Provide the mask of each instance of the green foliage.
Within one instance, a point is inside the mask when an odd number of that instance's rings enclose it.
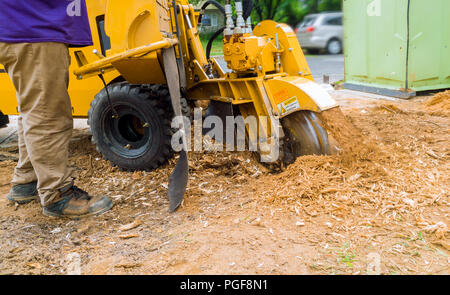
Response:
[[[252,17],[257,22],[267,19],[271,19],[276,21],[290,24],[291,26],[295,26],[302,21],[307,14],[316,13],[324,11],[341,11],[342,0],[255,0],[255,8]]]
[[[342,9],[342,0],[322,0],[320,4],[319,5],[319,12],[324,11],[341,11]]]
[[[220,35],[220,36],[216,38],[212,45],[211,50],[211,56],[222,55],[223,55],[223,35]],[[200,39],[202,43],[203,47],[206,53],[206,47],[208,43],[209,39],[210,40],[214,33],[207,33],[203,34],[200,34]]]
[[[342,0],[254,0],[254,8],[252,16],[254,23],[269,19],[295,26],[302,21],[307,14],[316,13],[324,11],[340,11],[342,8]],[[204,0],[191,0],[190,2],[195,5]],[[218,2],[224,4],[225,0],[218,0]]]

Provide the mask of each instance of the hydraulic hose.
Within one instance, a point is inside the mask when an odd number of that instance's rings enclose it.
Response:
[[[225,28],[226,27],[224,27],[215,32],[215,33],[209,40],[206,48],[206,52],[207,60],[211,59],[210,58],[212,47],[213,42],[224,32]],[[250,16],[254,7],[254,0],[242,0],[242,1],[244,12],[243,16],[245,20],[246,19]],[[225,15],[225,9],[221,4],[214,0],[209,0],[201,7],[202,11],[203,11],[211,4],[215,6]],[[199,23],[201,23],[201,21],[203,14],[201,14],[199,18]],[[231,0],[226,0],[226,4],[230,4]]]
[[[201,24],[204,13],[204,10],[210,5],[212,5],[216,7],[224,16],[225,14],[225,10],[224,6],[223,6],[218,2],[214,0],[209,0],[204,3],[204,4],[201,8],[202,13],[201,11],[198,22],[199,24],[200,22]]]
[[[207,60],[210,60],[211,52],[213,43],[217,37],[218,37],[224,32],[225,28],[226,27],[224,27],[215,32],[215,33],[210,39],[208,42],[206,49],[206,54]]]
[[[243,4],[244,13],[243,16],[246,21],[247,19],[247,18],[251,16],[252,11],[254,7],[254,0],[242,0]]]

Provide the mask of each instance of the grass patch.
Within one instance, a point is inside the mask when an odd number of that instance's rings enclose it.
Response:
[[[355,261],[356,254],[355,254],[354,250],[350,249],[350,244],[348,243],[346,243],[337,254],[338,254],[338,263],[343,263],[347,265],[347,267],[352,268]]]
[[[211,56],[223,55],[223,35],[219,35],[214,41],[211,50]],[[204,49],[206,54],[206,48],[208,43],[210,39],[213,35],[213,33],[209,33],[211,34],[202,34],[200,35],[200,39],[202,43]]]

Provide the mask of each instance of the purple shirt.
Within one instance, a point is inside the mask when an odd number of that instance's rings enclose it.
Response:
[[[50,42],[64,43],[73,46],[87,46],[92,45],[92,39],[87,12],[85,0],[0,0],[0,42],[11,43],[27,43]]]

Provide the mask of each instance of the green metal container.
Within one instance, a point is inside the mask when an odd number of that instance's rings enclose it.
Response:
[[[415,96],[418,91],[432,90],[450,88],[450,0],[343,0],[344,16],[345,88],[404,98]]]

